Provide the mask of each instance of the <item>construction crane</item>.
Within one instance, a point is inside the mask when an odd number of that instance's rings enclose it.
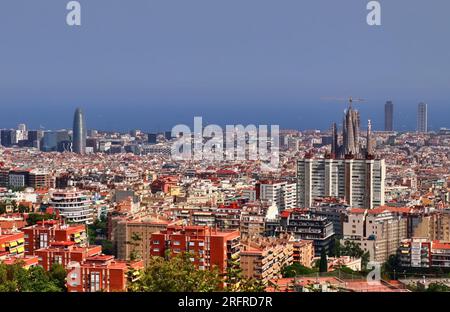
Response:
[[[345,98],[328,97],[324,97],[320,98],[323,100],[338,101],[345,102],[343,101],[348,102],[349,106],[349,108],[352,108],[352,103],[357,102],[364,102],[367,100],[360,98],[354,98],[350,96],[351,97]]]

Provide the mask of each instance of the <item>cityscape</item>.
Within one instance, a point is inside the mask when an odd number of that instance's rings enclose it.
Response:
[[[72,308],[129,311],[208,311],[239,309],[266,311],[321,311],[413,308],[426,304],[446,306],[450,289],[450,80],[449,0],[395,0],[282,0],[213,1],[209,0],[53,0],[37,1],[17,0],[0,2],[0,311]]]
[[[397,292],[448,291],[450,287],[450,129],[428,130],[428,104],[421,102],[417,104],[417,131],[396,131],[396,104],[391,100],[379,106],[384,112],[384,129],[373,130],[371,120],[362,120],[357,106],[364,100],[350,97],[343,114],[330,121],[330,130],[307,130],[279,129],[278,170],[265,171],[262,159],[228,160],[203,159],[173,160],[173,144],[182,136],[172,130],[151,134],[136,128],[126,133],[96,130],[95,125],[87,124],[84,108],[76,108],[70,130],[34,130],[21,123],[14,129],[0,129],[0,139],[0,291],[69,292],[202,292],[206,291],[259,292]],[[8,271],[29,274],[41,273],[43,279],[30,282],[21,281],[19,273],[2,275]],[[244,152],[250,154],[252,147],[251,133],[246,131]],[[194,145],[195,135],[181,138]],[[233,146],[240,139],[237,133]]]

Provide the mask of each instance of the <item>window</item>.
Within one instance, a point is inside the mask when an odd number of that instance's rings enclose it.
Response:
[[[158,248],[154,248],[153,251],[155,252],[159,252],[161,250]]]
[[[90,291],[92,292],[96,292],[100,290],[100,273],[98,272],[91,272],[90,277]]]
[[[48,237],[47,233],[40,233],[39,236],[39,248],[46,248],[48,245]]]
[[[158,240],[154,240],[152,243],[155,245],[159,245],[160,242]]]
[[[173,245],[178,246],[180,245],[180,242],[178,241],[173,241]]]
[[[55,255],[54,258],[54,263],[57,264],[62,264],[62,256],[60,255]]]

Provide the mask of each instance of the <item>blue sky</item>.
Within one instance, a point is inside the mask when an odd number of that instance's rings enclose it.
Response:
[[[449,115],[450,111],[450,2],[446,0],[382,0],[382,27],[371,27],[366,24],[366,0],[101,0],[80,0],[82,7],[82,26],[74,28],[65,24],[67,0],[3,0],[0,5],[0,128],[13,126],[19,122],[26,122],[32,127],[62,128],[70,127],[74,108],[79,105],[85,110],[90,128],[127,130],[133,128],[148,130],[170,129],[175,123],[192,123],[193,115],[202,115],[205,122],[222,124],[245,123],[273,123],[290,128],[327,128],[332,121],[340,121],[345,104],[322,101],[321,97],[342,97],[350,95],[367,98],[367,102],[360,107],[363,119],[372,118],[375,129],[383,127],[383,104],[390,98],[396,105],[396,128],[414,130],[417,102],[424,101],[430,105],[430,125],[436,128],[450,125]]]

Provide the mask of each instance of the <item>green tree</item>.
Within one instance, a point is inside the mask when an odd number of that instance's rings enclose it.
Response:
[[[450,292],[450,287],[443,283],[439,282],[433,282],[435,283],[430,283],[427,289],[425,290],[428,292]]]
[[[0,291],[5,292],[60,292],[64,290],[64,288],[60,286],[58,280],[48,272],[47,272],[41,267],[32,267],[28,269],[23,269],[22,263],[18,262],[18,263],[11,265],[0,264]]]
[[[51,214],[45,213],[43,214],[39,213],[30,213],[27,218],[27,225],[29,226],[34,225],[39,221],[47,220],[51,220],[56,218],[56,216],[55,214]]]
[[[220,290],[222,280],[217,270],[198,270],[191,261],[192,255],[184,253],[171,258],[167,260],[161,257],[152,257],[146,269],[138,280],[129,284],[129,291],[146,292],[210,292]]]
[[[60,289],[66,290],[66,283],[67,271],[64,267],[63,265],[54,263],[56,264],[53,264],[49,272],[49,276],[51,280],[53,280]]]
[[[313,274],[316,271],[312,269],[304,266],[297,262],[296,262],[291,265],[283,268],[282,269],[282,276],[286,278],[292,278],[297,276]]]
[[[322,249],[321,255],[319,263],[319,272],[327,272],[328,270],[328,266],[327,257],[325,249]]]
[[[240,266],[240,264],[235,260],[229,260],[227,264],[227,268],[224,280],[225,284],[224,291],[235,292],[263,292],[265,289],[265,285],[260,281],[253,278],[248,278],[243,275],[243,271]]]

